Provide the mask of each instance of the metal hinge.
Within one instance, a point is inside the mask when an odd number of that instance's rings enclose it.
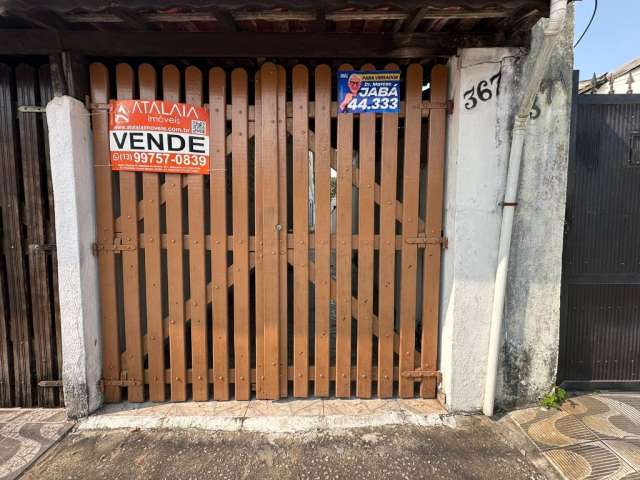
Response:
[[[433,237],[420,236],[416,237],[410,237],[405,239],[406,243],[411,244],[416,244],[418,247],[423,248],[427,246],[425,245],[432,244],[441,244],[444,249],[448,249],[448,238],[444,236],[440,237]]]
[[[105,380],[103,379],[99,381],[98,386],[102,392],[104,388],[109,386],[124,387],[135,386],[139,386],[143,385],[142,381],[136,380],[128,380],[124,379],[118,380]]]
[[[17,110],[22,113],[45,113],[46,111],[46,107],[44,106],[35,106],[23,105],[17,107]]]
[[[442,378],[442,375],[440,371],[433,371],[416,369],[418,370],[401,372],[401,376],[407,378],[436,378],[437,382],[440,383]]]
[[[43,380],[38,382],[38,387],[43,388],[55,388],[62,387],[63,385],[62,380]]]
[[[445,102],[437,102],[423,101],[421,107],[422,110],[446,110],[447,114],[453,114],[454,104],[453,100],[448,100]]]
[[[28,247],[29,252],[46,251],[54,251],[55,253],[56,245],[54,244],[32,244],[28,245]]]
[[[115,238],[113,244],[105,244],[93,243],[92,246],[93,255],[96,256],[102,251],[120,252],[125,251],[131,251],[137,248],[133,245],[127,245],[120,243],[122,242],[120,238]]]

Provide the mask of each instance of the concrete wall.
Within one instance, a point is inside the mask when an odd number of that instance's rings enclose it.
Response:
[[[542,24],[535,27],[530,51],[515,49],[465,49],[449,61],[451,76],[450,94],[455,103],[454,114],[449,117],[444,230],[449,239],[449,249],[444,252],[441,327],[440,360],[447,406],[455,411],[473,411],[481,408],[484,392],[493,292],[506,172],[513,119],[520,97],[520,85],[526,80],[542,37]],[[570,42],[573,28],[569,28],[566,37],[557,49],[538,98],[539,117],[531,121],[525,145],[509,272],[504,334],[497,398],[498,406],[533,401],[553,385],[557,362],[561,263],[568,155],[572,56]],[[479,98],[478,87],[482,90],[485,101]],[[495,76],[499,72],[500,76],[499,91]]]

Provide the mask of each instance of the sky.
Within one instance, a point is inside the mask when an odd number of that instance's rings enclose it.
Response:
[[[598,75],[615,70],[622,65],[640,56],[640,0],[598,0],[598,8],[594,21],[585,36],[575,50],[575,68],[580,70],[580,79],[590,79],[594,72]],[[588,23],[593,12],[595,0],[581,0],[575,2],[576,15],[575,20],[575,41],[581,35]]]

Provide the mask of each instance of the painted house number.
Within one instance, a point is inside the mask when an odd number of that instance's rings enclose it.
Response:
[[[483,80],[468,90],[463,93],[463,97],[466,101],[464,107],[468,110],[472,110],[476,108],[480,102],[487,102],[495,96],[499,95],[501,77],[501,73],[500,71],[487,80]]]

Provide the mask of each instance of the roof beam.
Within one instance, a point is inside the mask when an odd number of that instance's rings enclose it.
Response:
[[[130,11],[120,7],[111,7],[107,9],[108,12],[116,17],[126,24],[131,30],[143,31],[147,30],[147,22],[144,16],[135,14]]]
[[[200,11],[192,12],[168,13],[150,13],[145,16],[147,22],[168,22],[166,23],[197,21],[216,21],[224,24],[229,27],[233,26],[235,31],[235,21],[254,21],[258,20],[274,22],[283,21],[304,21],[313,22],[318,20],[318,10],[300,11],[240,11],[232,13],[219,9],[207,12]],[[501,18],[510,15],[510,10],[493,8],[480,10],[463,10],[435,9],[428,7],[423,7],[408,15],[403,11],[374,11],[370,10],[329,12],[325,12],[325,19],[331,21],[349,21],[360,20],[364,21],[407,20],[418,23],[424,19],[468,19]],[[123,21],[119,16],[106,12],[86,13],[68,14],[65,18],[71,23],[117,23]]]
[[[211,12],[214,18],[222,28],[225,32],[235,32],[238,30],[237,25],[232,15],[227,11],[220,9],[213,9]]]
[[[73,31],[57,32],[26,30],[0,30],[0,54],[46,54],[63,50],[73,51],[91,56],[126,56],[242,58],[271,57],[292,58],[419,58],[454,54],[458,48],[479,47],[524,46],[528,38],[525,34],[506,38],[502,33],[458,33],[450,32],[423,34],[350,34],[328,33],[268,33],[238,32],[234,33],[174,32],[169,36],[164,32],[119,32]]]

